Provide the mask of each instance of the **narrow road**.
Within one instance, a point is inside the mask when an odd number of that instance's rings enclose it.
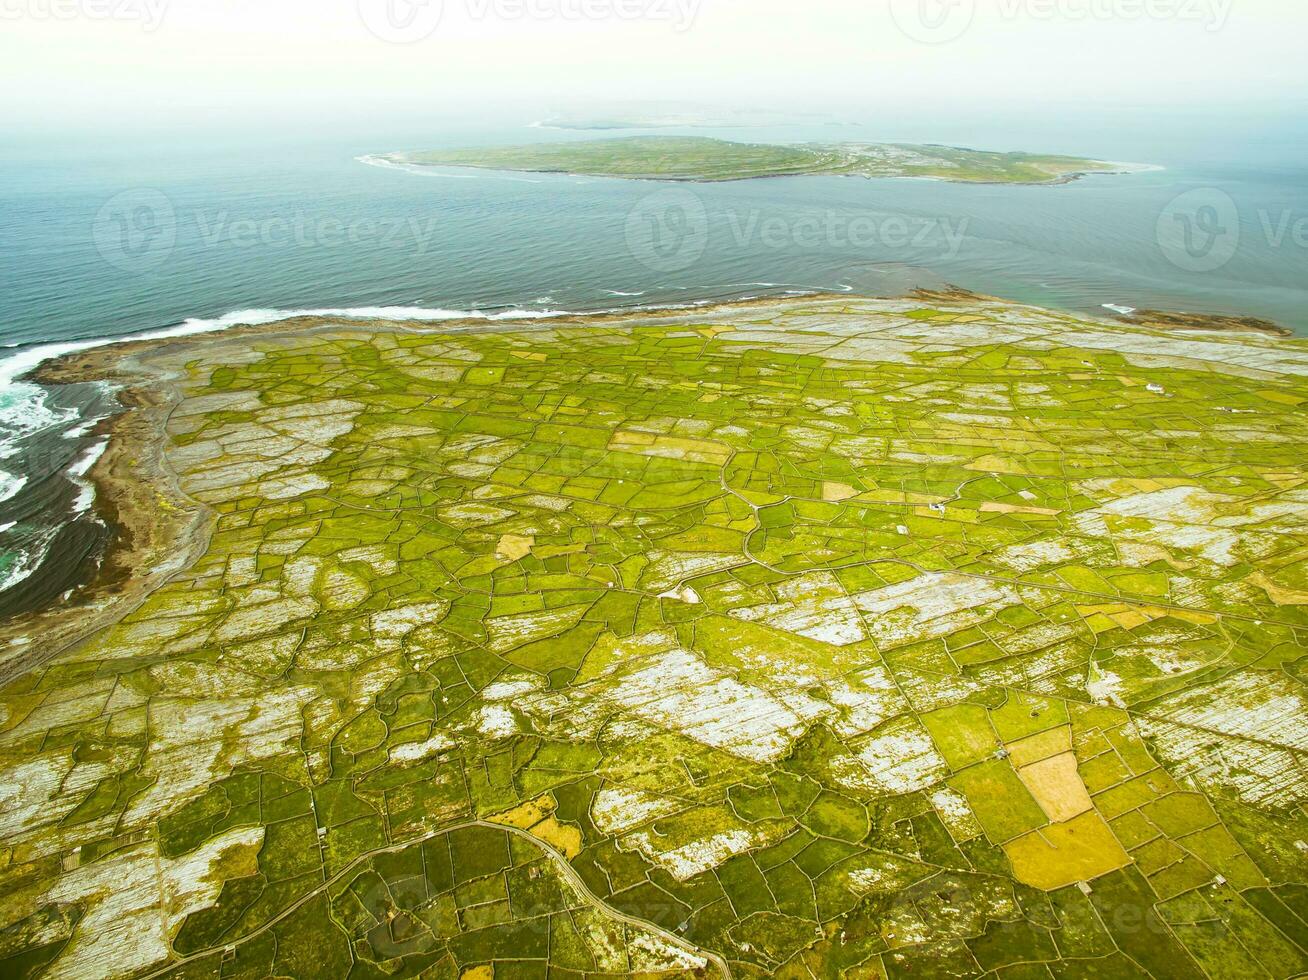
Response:
[[[257,938],[276,926],[314,899],[354,873],[361,865],[379,855],[396,853],[459,830],[480,827],[512,834],[531,843],[550,857],[559,872],[588,904],[606,916],[630,926],[655,934],[684,952],[713,964],[725,980],[733,980],[729,963],[718,954],[700,949],[681,937],[647,921],[625,914],[593,894],[562,853],[524,830],[483,820],[472,820],[436,831],[407,842],[376,849],[360,855],[340,871],[255,930],[236,940],[180,957],[144,976],[143,980],[155,980],[192,963]]]

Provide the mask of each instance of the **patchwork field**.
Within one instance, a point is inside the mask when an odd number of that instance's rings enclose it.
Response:
[[[471,149],[460,149],[390,154],[383,158],[395,163],[425,166],[458,166],[541,173],[565,173],[635,179],[710,182],[785,176],[816,175],[879,177],[923,177],[962,182],[1003,183],[1053,183],[1086,173],[1120,171],[1123,165],[1066,156],[996,152],[938,145],[859,143],[821,144],[753,144],[698,137],[641,136],[624,138]]]
[[[105,354],[97,364],[171,397],[163,455],[189,508],[202,508],[212,535],[201,557],[114,625],[62,656],[40,656],[41,637],[28,638],[30,668],[0,688],[0,977],[320,978],[813,977],[1297,977],[1308,971],[1308,344],[1249,335],[1152,332],[978,298],[806,299],[687,313],[492,325],[309,322]]]

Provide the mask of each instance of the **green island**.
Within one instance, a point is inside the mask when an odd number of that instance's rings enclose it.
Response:
[[[1308,343],[1253,334],[1158,331],[951,293],[894,300],[820,297],[544,321],[425,323],[315,319],[85,352],[42,370],[44,383],[111,378],[135,405],[94,474],[105,501],[170,516],[140,575],[169,555],[194,554],[146,595],[102,599],[113,620],[65,650],[31,630],[0,649],[0,976],[138,978],[466,978],[696,977],[1291,978],[1308,971]],[[154,472],[146,497],[123,496]]]
[[[1126,165],[1064,156],[993,152],[934,145],[860,143],[776,145],[734,142],[704,137],[636,137],[518,146],[387,154],[378,159],[402,165],[468,167],[499,170],[669,181],[714,182],[789,176],[917,177],[962,182],[1031,184],[1064,182],[1089,173],[1114,173],[1136,168]]]

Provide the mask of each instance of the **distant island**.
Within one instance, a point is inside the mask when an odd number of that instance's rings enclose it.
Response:
[[[1116,173],[1133,170],[1134,166],[1067,156],[994,152],[939,145],[864,143],[755,144],[700,137],[639,137],[519,146],[395,153],[367,159],[393,165],[448,166],[526,172],[669,181],[714,182],[786,176],[912,177],[974,183],[1040,184],[1067,182],[1089,173]]]

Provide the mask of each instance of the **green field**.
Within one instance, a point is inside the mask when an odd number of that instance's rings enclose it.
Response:
[[[1308,705],[1308,344],[1246,335],[1170,335],[990,301],[807,299],[681,314],[481,327],[328,321],[254,335],[181,340],[137,357],[151,377],[174,377],[181,399],[169,417],[167,458],[186,494],[213,516],[205,556],[111,629],[0,689],[0,976],[224,978],[914,977],[1299,977],[1308,969]]]
[[[471,167],[512,171],[571,174],[653,180],[709,182],[798,175],[837,175],[871,177],[919,177],[968,182],[1017,183],[1046,183],[1089,172],[1110,172],[1117,168],[1113,164],[1071,157],[1020,153],[1000,153],[934,145],[849,143],[776,145],[740,143],[700,137],[635,137],[589,141],[393,154],[387,159],[415,165]]]

